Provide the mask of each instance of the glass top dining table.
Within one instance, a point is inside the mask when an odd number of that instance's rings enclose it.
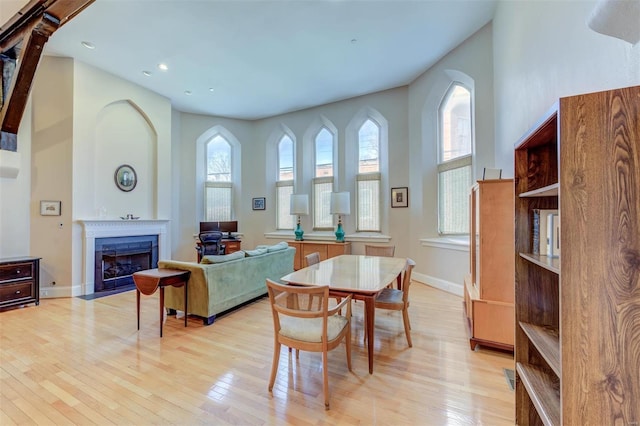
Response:
[[[375,298],[380,291],[395,281],[399,274],[406,268],[406,258],[357,255],[343,255],[327,259],[315,264],[283,276],[280,280],[297,285],[329,285],[331,295],[338,296],[351,294],[353,299],[365,301],[365,321],[367,325],[367,336],[369,367],[369,373],[373,373],[373,349],[375,314]]]

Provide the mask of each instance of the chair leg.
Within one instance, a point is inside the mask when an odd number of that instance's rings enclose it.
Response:
[[[408,309],[404,308],[402,312],[405,331],[406,336],[409,348],[410,347],[412,347],[412,342],[411,338],[410,329],[411,329],[409,320]]]
[[[270,379],[268,390],[271,392],[274,385],[278,367],[281,348],[281,344],[280,343],[276,341],[274,345],[274,351],[273,360]]]
[[[326,350],[322,353],[323,369],[323,390],[325,402],[325,408],[327,411],[330,407],[329,402],[329,398],[328,375],[328,354]]]
[[[346,349],[347,361],[348,371],[352,371],[351,350],[351,328],[349,324],[349,330],[347,331],[346,338]]]

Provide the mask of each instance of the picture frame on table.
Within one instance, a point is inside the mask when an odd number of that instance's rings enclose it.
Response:
[[[408,187],[397,187],[395,188],[391,188],[391,208],[404,208],[408,207]]]
[[[61,216],[61,201],[41,200],[40,203],[40,215],[45,216]]]
[[[260,197],[256,198],[252,198],[252,209],[255,210],[265,210],[266,208],[266,202],[265,197]]]

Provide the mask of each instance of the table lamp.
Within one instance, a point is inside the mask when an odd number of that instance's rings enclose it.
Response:
[[[308,215],[309,211],[309,202],[307,194],[292,194],[290,198],[290,214],[298,215],[297,224],[295,231],[295,241],[302,241],[304,232],[302,228],[300,222],[301,222],[300,215]]]
[[[335,233],[336,237],[336,242],[344,242],[344,236],[345,234],[342,227],[341,215],[346,215],[350,214],[350,192],[341,192],[337,193],[331,193],[330,206],[330,214],[338,214],[338,223],[337,228]]]

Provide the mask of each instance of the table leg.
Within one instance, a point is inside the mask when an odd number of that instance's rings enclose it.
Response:
[[[373,372],[373,361],[374,343],[375,305],[375,297],[364,297],[365,310],[366,324],[367,340],[367,344],[369,367],[369,373],[372,374]]]
[[[137,308],[137,328],[139,331],[140,327],[140,292],[137,288],[136,290],[136,294]]]
[[[188,288],[187,283],[185,280],[184,287],[184,324],[186,328],[187,326],[188,306],[187,307],[188,295]]]
[[[163,335],[163,324],[164,304],[164,287],[160,285],[160,304],[159,302],[160,308],[160,337],[164,336]]]

